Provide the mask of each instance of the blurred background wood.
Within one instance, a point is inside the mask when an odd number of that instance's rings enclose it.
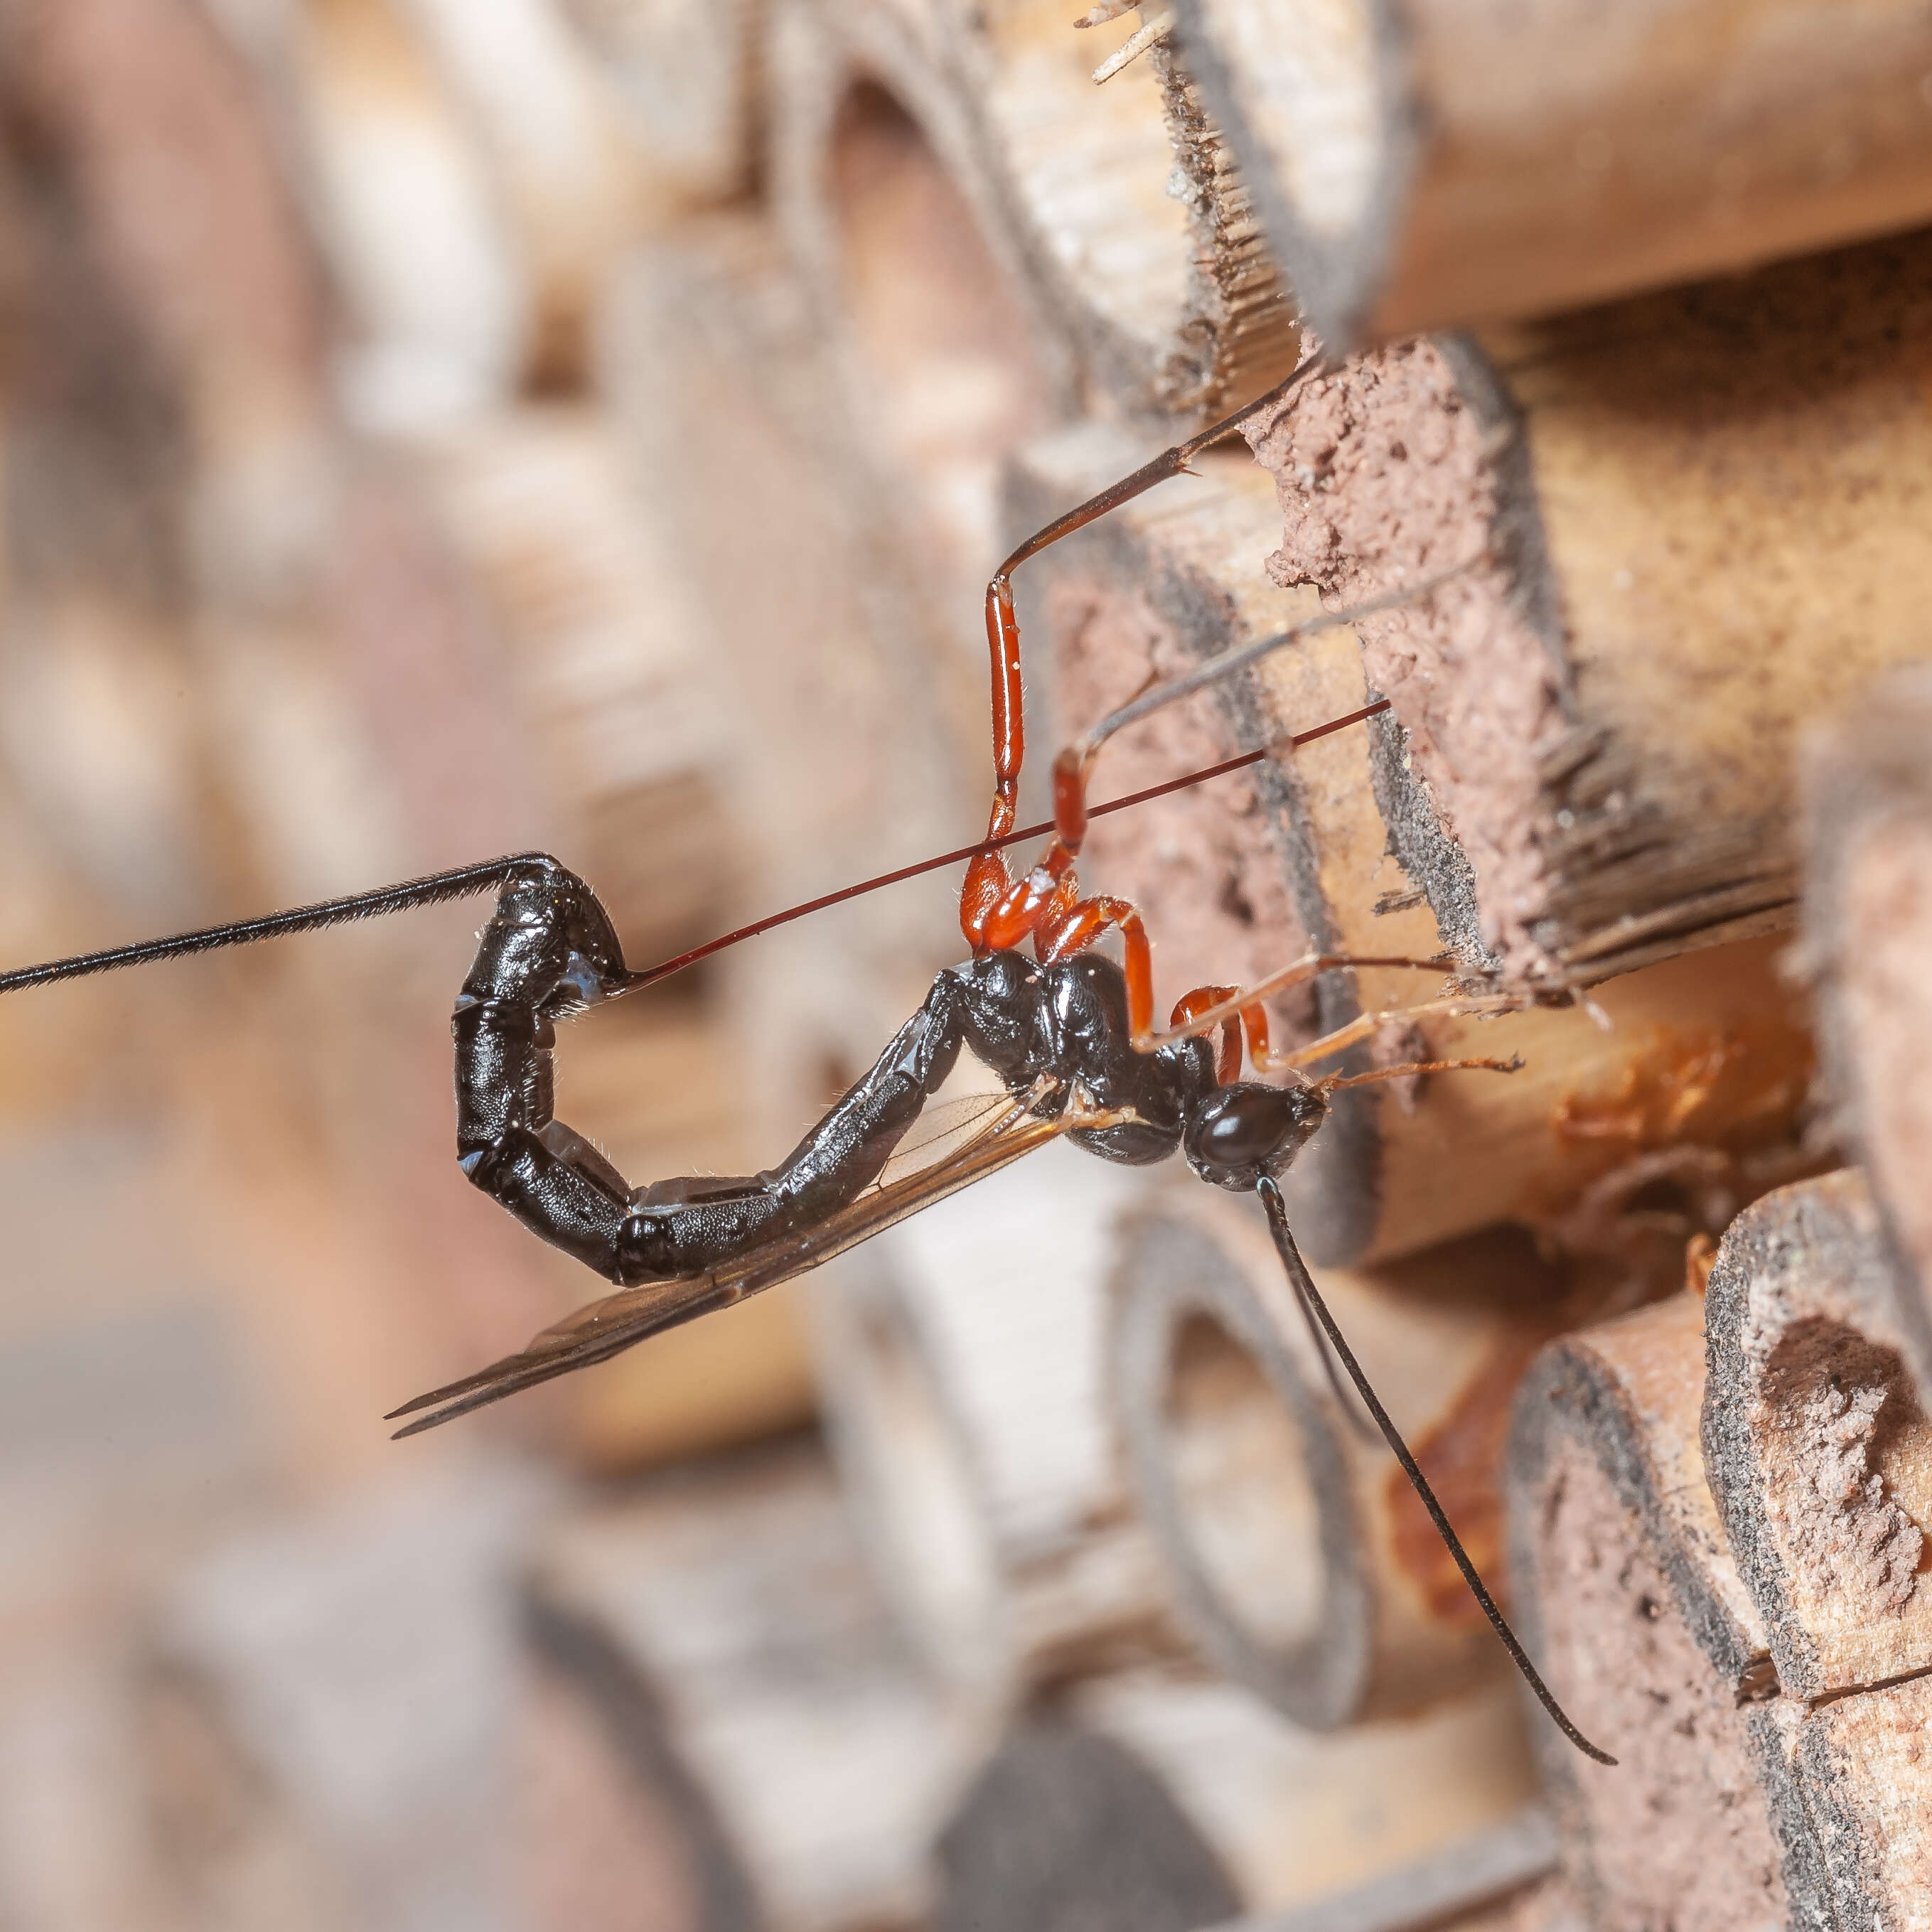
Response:
[[[1070,1148],[1052,1148],[881,1237],[818,1301],[819,1361],[828,1432],[880,1576],[928,1670],[999,1708],[1054,1683],[1182,1648],[1156,1553],[1130,1504],[1104,1399],[1106,1275],[1114,1219],[1136,1184]]]
[[[698,1932],[746,1927],[816,1932],[915,1924],[921,1921],[934,1884],[929,1843],[974,1750],[973,1720],[949,1712],[894,1640],[823,1452],[800,1441],[663,1478],[617,1504],[580,1508],[547,1532],[530,1588],[531,1639],[562,1682],[606,1728],[628,1777],[677,1819]],[[639,1924],[620,1900],[599,1924]]]
[[[1328,1738],[1300,1732],[1232,1686],[1183,1676],[1129,1672],[1096,1681],[1010,1735],[967,1795],[940,1842],[947,1888],[937,1924],[946,1932],[993,1924],[1024,1932],[1064,1932],[1096,1920],[1145,1932],[1180,1932],[1343,1894],[1368,1875],[1445,1855],[1516,1819],[1533,1790],[1510,1694],[1497,1687],[1448,1702],[1420,1719],[1361,1726]]]
[[[1932,58],[1932,30],[1910,0],[1732,6],[1714,0],[1605,12],[1568,0],[1514,6],[1486,0],[1377,0],[1339,9],[1304,0],[1179,0],[1178,35],[1252,189],[1276,250],[1316,332],[1338,351],[1427,331],[1546,313],[1910,226],[1932,218],[1932,141],[1919,82]]]
[[[1932,1156],[1932,1116],[1918,1071],[1932,1048],[1924,988],[1926,944],[1932,943],[1932,697],[1923,669],[1910,670],[1874,686],[1852,716],[1814,740],[1807,767],[1807,873],[1801,956],[1817,1004],[1824,1084],[1838,1131],[1860,1156],[1890,1237],[1898,1295],[1892,1316],[1923,1405],[1932,1406],[1932,1210],[1924,1182]]]

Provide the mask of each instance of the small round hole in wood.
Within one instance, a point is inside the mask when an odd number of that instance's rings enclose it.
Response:
[[[1354,1490],[1325,1391],[1316,1394],[1282,1317],[1283,1285],[1264,1231],[1229,1216],[1224,1240],[1179,1215],[1139,1221],[1117,1265],[1112,1341],[1114,1401],[1136,1495],[1168,1566],[1185,1622],[1216,1666],[1296,1722],[1313,1729],[1332,1729],[1357,1718],[1367,1690],[1373,1626]]]
[[[1214,1317],[1198,1312],[1188,1316],[1174,1334],[1166,1408],[1168,1466],[1179,1508],[1203,1574],[1227,1612],[1260,1643],[1288,1650],[1310,1640],[1319,1626],[1322,1571],[1318,1504],[1301,1459],[1299,1428],[1252,1354]]]

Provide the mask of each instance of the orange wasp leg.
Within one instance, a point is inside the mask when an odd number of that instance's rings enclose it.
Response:
[[[992,717],[995,784],[987,839],[1004,839],[1016,820],[1018,784],[1024,754],[1024,698],[1018,624],[1012,601],[1010,576],[1022,562],[1164,481],[1184,472],[1191,458],[1232,433],[1294,388],[1318,364],[1311,356],[1272,391],[1170,449],[1028,538],[1003,562],[988,583],[985,608],[991,670]],[[976,953],[1000,944],[993,932],[1011,932],[1018,908],[1008,902],[1015,886],[1000,853],[980,853],[969,865],[960,898],[963,936]],[[1061,824],[1060,772],[1056,768],[1056,824]],[[1067,848],[1068,861],[1079,850],[1078,832]],[[1151,1019],[1150,977],[1143,1025]],[[1079,831],[1084,832],[1084,803],[1078,810]],[[1067,867],[1053,874],[1054,885]]]

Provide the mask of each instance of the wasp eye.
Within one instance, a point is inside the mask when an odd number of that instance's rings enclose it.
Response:
[[[1190,1167],[1201,1178],[1232,1190],[1250,1188],[1264,1174],[1276,1174],[1285,1168],[1325,1117],[1326,1103],[1313,1088],[1240,1083],[1218,1089],[1204,1100],[1187,1126],[1184,1147]]]

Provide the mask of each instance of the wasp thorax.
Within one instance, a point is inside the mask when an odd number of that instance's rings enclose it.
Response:
[[[1231,1190],[1250,1190],[1263,1175],[1277,1175],[1286,1168],[1326,1117],[1327,1102],[1318,1089],[1307,1086],[1281,1087],[1249,1082],[1222,1086],[1206,1097],[1187,1124],[1182,1145],[1192,1172],[1203,1180]]]

